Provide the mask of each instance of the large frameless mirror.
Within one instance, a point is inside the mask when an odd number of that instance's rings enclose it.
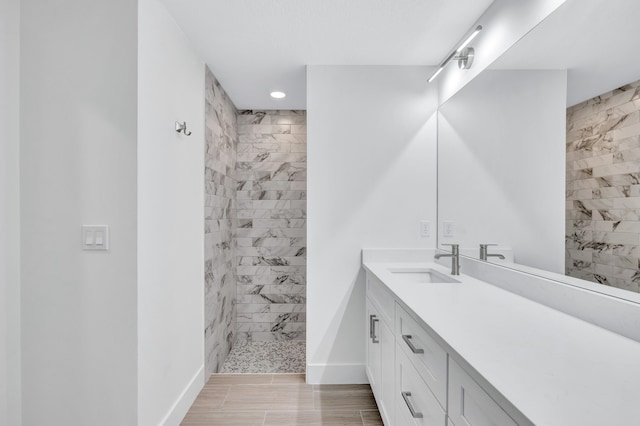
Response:
[[[438,120],[438,244],[458,243],[463,255],[481,258],[480,244],[497,244],[483,248],[487,261],[581,286],[588,289],[640,302],[640,58],[633,54],[640,46],[637,30],[640,2],[624,0],[569,0],[476,78],[439,108]]]

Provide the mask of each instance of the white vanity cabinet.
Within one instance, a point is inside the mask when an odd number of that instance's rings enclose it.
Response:
[[[507,413],[456,361],[418,320],[386,287],[379,279],[367,272],[367,293],[366,303],[367,323],[367,360],[366,371],[385,425],[390,426],[420,425],[429,426],[512,426],[519,425]]]
[[[376,283],[374,289],[370,290],[367,283],[366,317],[367,325],[367,355],[366,372],[382,418],[385,424],[389,426],[394,424],[394,413],[395,403],[394,398],[395,362],[395,340],[393,332],[393,298],[380,283]]]

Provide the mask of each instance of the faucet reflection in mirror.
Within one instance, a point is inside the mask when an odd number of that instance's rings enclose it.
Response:
[[[488,261],[489,256],[490,257],[494,257],[503,260],[505,260],[505,256],[501,254],[489,254],[488,251],[488,247],[491,246],[497,246],[497,244],[480,244],[479,259],[483,261]]]
[[[567,196],[566,275],[640,293],[640,80],[567,108],[567,173],[566,192]]]

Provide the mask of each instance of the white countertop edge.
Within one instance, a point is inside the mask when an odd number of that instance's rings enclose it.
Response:
[[[366,248],[362,249],[362,262],[430,262],[434,261],[434,256],[437,251],[447,251],[447,249],[435,248],[417,248],[409,249],[405,248],[401,249],[393,248]],[[491,247],[491,254],[501,254],[505,256],[505,260],[494,258],[490,260],[496,264],[501,264],[512,265],[514,255],[512,248],[502,247]],[[478,248],[460,248],[460,255],[472,259],[478,256]]]
[[[433,260],[436,250],[435,248],[402,249],[378,249],[366,248],[362,250],[362,262],[425,262]]]
[[[495,261],[491,259],[491,266],[501,267],[513,271],[512,273],[533,275],[539,278],[556,282],[560,285],[568,285],[586,291],[594,292],[606,297],[613,297],[625,302],[631,303],[640,304],[640,293],[636,293],[626,290],[597,283],[592,282],[558,273],[543,270],[528,266],[506,261]],[[479,261],[477,258],[463,254],[471,261]]]
[[[640,304],[628,298],[621,298],[605,292],[610,288],[605,288],[595,292],[584,284],[591,284],[583,281],[580,285],[553,280],[543,276],[516,270],[510,267],[482,261],[461,257],[460,262],[462,272],[488,283],[583,320],[634,340],[640,343]],[[618,290],[630,296],[635,294]]]

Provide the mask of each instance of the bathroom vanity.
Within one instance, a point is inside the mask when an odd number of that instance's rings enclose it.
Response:
[[[464,263],[461,275],[451,276],[449,267],[432,262],[435,251],[423,250],[418,253],[387,253],[364,250],[363,264],[366,274],[367,374],[385,425],[627,425],[640,423],[640,343],[631,339],[464,273]]]

